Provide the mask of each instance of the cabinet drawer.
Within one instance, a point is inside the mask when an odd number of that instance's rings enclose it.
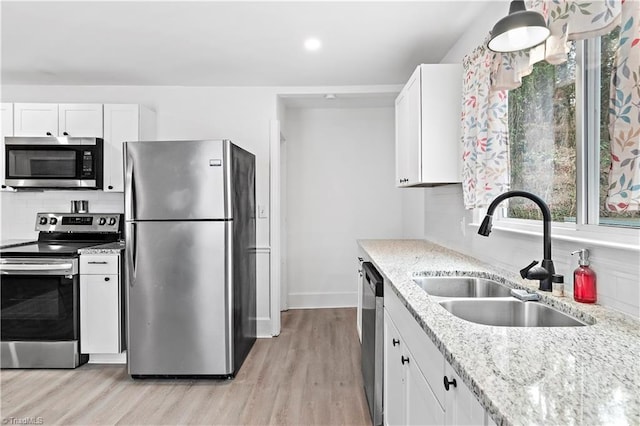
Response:
[[[83,274],[119,274],[119,255],[80,255],[80,273]]]
[[[445,371],[445,361],[444,357],[409,312],[406,307],[391,288],[389,284],[385,280],[384,297],[384,304],[389,313],[407,346],[412,353],[417,365],[429,384],[435,384],[432,388],[433,393],[442,407],[445,407],[445,390],[442,384]]]

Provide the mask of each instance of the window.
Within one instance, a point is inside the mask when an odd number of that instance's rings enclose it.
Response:
[[[522,85],[517,89],[509,91],[509,115],[510,183],[512,189],[523,190],[536,194],[546,201],[551,210],[553,220],[559,222],[575,222],[576,216],[576,82],[576,52],[575,45],[570,49],[569,59],[566,63],[556,66],[543,62],[536,63],[531,74],[523,78]],[[515,198],[509,201],[506,217],[542,220],[541,213],[538,207],[527,199]]]
[[[608,187],[608,175],[610,160],[608,122],[610,80],[618,35],[618,29],[606,36],[572,44],[566,64],[556,65],[540,62],[534,65],[533,72],[522,79],[522,86],[509,92],[510,189],[524,190],[537,194],[548,202],[554,222],[640,228],[640,212],[613,213],[606,210],[604,203]],[[541,220],[541,213],[535,204],[523,198],[511,198],[503,212],[505,218]]]

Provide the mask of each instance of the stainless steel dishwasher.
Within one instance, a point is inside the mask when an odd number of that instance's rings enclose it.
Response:
[[[383,294],[383,279],[371,262],[363,262],[362,267],[363,274],[362,285],[362,333],[361,356],[361,366],[365,392],[373,425],[382,425],[383,419],[382,397],[383,387]]]

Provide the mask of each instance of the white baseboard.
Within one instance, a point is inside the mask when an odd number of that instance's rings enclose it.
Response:
[[[326,308],[332,308],[353,307],[357,306],[357,292],[310,292],[308,293],[290,293],[288,296],[288,305],[289,309],[303,309]]]
[[[256,318],[257,325],[256,323],[257,338],[269,338],[273,337],[272,332],[272,326],[270,318],[266,317]]]
[[[90,354],[90,357],[88,363],[93,364],[126,364],[127,360],[126,355],[126,351],[118,354]]]

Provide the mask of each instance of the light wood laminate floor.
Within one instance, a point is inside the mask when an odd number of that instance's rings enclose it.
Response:
[[[218,424],[238,425],[245,424],[329,425],[352,424],[369,425],[370,421],[360,373],[360,348],[355,327],[355,308],[341,309],[293,310],[282,313],[282,335],[272,339],[258,339],[236,378],[232,380],[133,380],[127,374],[125,366],[88,364],[74,370],[2,370],[0,374],[1,384],[1,424],[24,424],[24,418],[46,425],[59,424],[103,425],[108,424],[199,424],[203,425]]]

